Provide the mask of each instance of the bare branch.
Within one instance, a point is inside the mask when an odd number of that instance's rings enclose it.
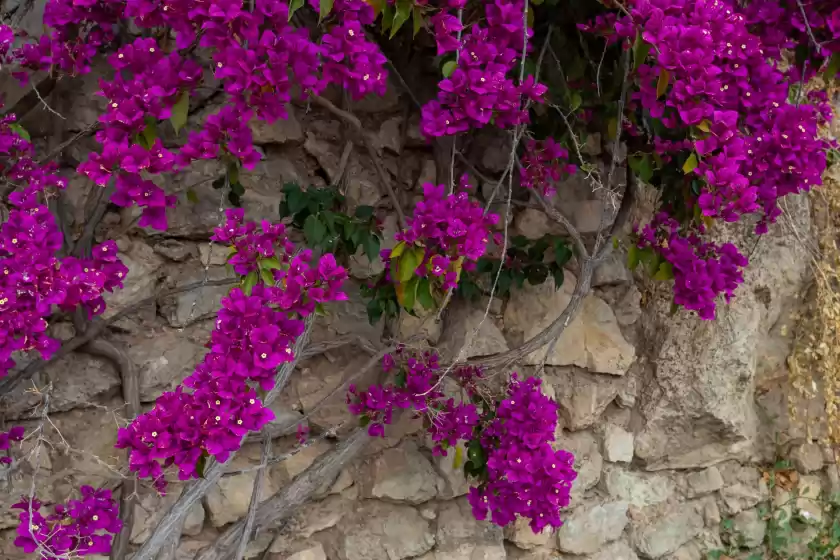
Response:
[[[278,492],[258,507],[253,525],[257,531],[276,524],[288,518],[329,480],[335,478],[346,463],[354,459],[362,450],[370,439],[365,428],[357,428],[350,436],[330,452],[320,456],[311,467],[299,475],[287,486]],[[195,560],[226,560],[230,558],[231,552],[243,533],[246,521],[240,520],[223,533],[210,547],[199,553]]]
[[[272,440],[269,434],[264,432],[260,467],[255,476],[250,502],[244,525],[238,546],[235,555],[235,560],[243,560],[244,558],[254,523],[259,500],[267,470],[268,461],[271,454],[271,444]]]
[[[393,204],[397,213],[401,227],[405,229],[406,225],[405,216],[396,194],[383,166],[376,148],[363,126],[361,122],[355,115],[348,111],[341,109],[325,98],[316,95],[312,95],[308,98],[317,105],[325,109],[345,122],[354,128],[357,134],[361,139],[367,150],[373,163],[382,185]]]

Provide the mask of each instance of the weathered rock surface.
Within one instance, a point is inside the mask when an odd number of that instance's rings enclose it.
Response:
[[[443,330],[441,348],[444,355],[453,358],[457,356],[463,360],[478,356],[482,356],[507,351],[509,347],[502,333],[491,316],[485,316],[484,309],[474,305],[467,305],[460,301],[451,303],[447,311],[446,325]]]
[[[352,516],[345,517],[339,526],[341,534],[337,546],[337,553],[342,560],[399,560],[420,555],[430,550],[435,544],[435,534],[429,522],[423,518],[417,510],[409,506],[389,504],[369,500]]]
[[[594,372],[621,375],[625,374],[635,359],[635,349],[624,337],[619,329],[615,315],[606,302],[593,294],[585,298],[578,316],[571,322],[558,339],[553,351],[546,361],[547,365],[562,366],[574,365]],[[506,309],[504,319],[506,328],[513,336],[528,340],[549,326],[563,312],[571,298],[577,279],[567,271],[563,285],[559,290],[554,290],[554,280],[550,279],[538,286],[527,285],[522,289],[514,289]],[[526,359],[527,364],[540,364],[547,351],[548,347],[530,354]]]
[[[658,518],[650,522],[631,526],[631,542],[638,552],[644,557],[653,559],[662,557],[677,550],[680,546],[689,541],[700,533],[704,526],[704,520],[696,505],[691,503],[684,503],[670,510]]]
[[[614,462],[631,462],[634,452],[634,438],[633,434],[614,424],[608,424],[605,430],[604,441],[604,456],[607,461]]]
[[[597,552],[605,543],[618,539],[621,535],[628,522],[627,512],[628,508],[628,502],[609,502],[604,504],[588,505],[583,505],[575,509],[572,514],[565,519],[557,534],[558,547],[561,551],[576,554],[589,554]]]
[[[365,486],[365,494],[375,498],[418,504],[428,501],[437,496],[439,488],[444,484],[427,458],[421,453],[413,443],[408,442],[398,447],[387,449],[373,461],[371,472],[371,479]]]

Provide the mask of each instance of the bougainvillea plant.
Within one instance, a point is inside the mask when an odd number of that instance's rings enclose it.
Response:
[[[603,197],[623,169],[627,179],[622,201],[632,202],[632,185],[641,181],[659,190],[659,209],[648,223],[635,224],[626,246],[631,269],[643,262],[652,279],[673,283],[673,304],[710,321],[736,294],[749,262],[735,240],[711,240],[722,224],[744,221],[760,236],[781,216],[780,199],[818,187],[832,143],[821,131],[832,115],[825,94],[810,86],[835,80],[840,70],[840,8],[833,0],[626,0],[320,0],[206,0],[46,0],[40,37],[0,24],[1,67],[25,91],[43,74],[62,84],[100,68],[97,95],[105,102],[94,135],[97,145],[74,171],[100,188],[106,203],[139,211],[138,228],[166,231],[175,205],[194,203],[192,190],[183,203],[167,185],[197,164],[209,162],[223,170],[214,185],[231,205],[210,241],[229,248],[227,264],[239,281],[222,300],[205,357],[181,384],[119,430],[117,447],[128,451],[130,472],[165,493],[168,481],[203,478],[209,465],[227,462],[250,433],[263,430],[275,417],[268,405],[289,378],[278,374],[297,362],[312,322],[346,296],[349,260],[363,255],[380,270],[361,291],[371,320],[442,312],[452,297],[502,297],[525,282],[562,284],[564,267],[588,265],[587,242],[602,255],[604,220],[594,241],[580,238],[568,219],[558,220],[568,231],[531,241],[508,234],[513,202],[555,214],[564,201],[564,180],[575,174]],[[559,526],[575,475],[571,454],[553,447],[558,405],[542,393],[540,379],[509,374],[501,389],[492,390],[480,368],[401,346],[382,363],[390,381],[348,390],[347,403],[371,436],[381,436],[400,409],[422,418],[436,455],[452,452],[473,485],[468,497],[476,518],[502,525],[527,517],[533,530]],[[343,89],[343,105],[386,94],[396,65],[387,55],[396,44],[437,68],[434,92],[418,103],[420,133],[438,149],[451,141],[450,184],[425,183],[406,219],[370,139],[361,132],[391,206],[347,208],[339,187],[277,186],[284,197],[277,221],[249,222],[240,206],[247,191],[241,177],[255,169],[265,154],[254,142],[252,125],[286,119],[290,102],[325,107],[352,128],[365,124],[326,98]],[[36,153],[36,143],[11,109],[0,119],[0,167],[8,216],[0,227],[0,375],[21,373],[15,358],[53,359],[63,344],[49,333],[50,322],[65,314],[89,321],[105,312],[107,294],[121,288],[128,272],[115,241],[93,242],[101,212],[79,236],[67,230],[57,204],[72,177]],[[120,534],[119,507],[108,490],[84,486],[64,504],[42,504],[34,494],[19,502],[18,546],[43,558],[69,558],[110,552],[113,535]],[[510,156],[500,177],[486,177],[457,147],[485,127],[507,137]],[[0,468],[14,467],[13,443],[26,437],[23,427],[0,434]],[[390,239],[383,234],[382,215],[392,210],[402,223]],[[303,424],[296,433],[302,445],[313,436]]]

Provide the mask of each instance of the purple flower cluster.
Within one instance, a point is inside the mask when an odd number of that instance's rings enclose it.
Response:
[[[49,505],[28,497],[10,507],[20,510],[17,534],[14,544],[28,554],[37,552],[42,559],[66,558],[91,555],[106,555],[110,553],[112,539],[122,528],[117,503],[112,497],[110,490],[81,486],[79,500],[71,499],[65,504],[56,504],[51,514],[42,513],[42,508]]]
[[[52,28],[38,42],[28,43],[8,54],[9,59],[24,68],[77,75],[87,73],[94,56],[115,42],[114,25],[120,22],[146,29],[165,30],[159,37],[174,32],[176,50],[153,38],[138,38],[107,58],[117,73],[111,81],[102,81],[102,94],[109,103],[96,136],[103,147],[78,169],[101,186],[113,180],[116,188],[111,202],[121,206],[137,205],[143,209],[139,226],[166,229],[166,208],[175,205],[175,198],[167,194],[145,175],[174,171],[200,159],[231,158],[246,169],[252,169],[261,156],[254,146],[248,122],[253,116],[269,122],[287,117],[286,107],[296,86],[301,95],[321,92],[330,82],[342,86],[357,98],[372,92],[384,95],[386,84],[385,58],[375,43],[366,38],[364,27],[374,21],[374,11],[364,0],[340,0],[332,6],[335,17],[320,43],[313,42],[306,29],[296,29],[289,21],[289,4],[281,0],[257,0],[252,8],[233,0],[213,0],[195,5],[178,0],[130,0],[104,3],[48,0],[44,22]],[[190,95],[202,79],[202,57],[192,54],[195,46],[208,50],[214,77],[220,81],[230,100],[219,112],[207,118],[201,131],[191,134],[179,153],[172,153],[156,139],[156,127],[178,110],[178,120],[184,118]],[[9,28],[0,27],[0,57],[6,54],[14,38]]]
[[[333,6],[338,23],[330,28],[322,40],[324,63],[323,69],[325,81],[339,85],[351,93],[353,98],[359,99],[370,93],[384,95],[387,87],[387,72],[384,65],[387,60],[376,45],[366,37],[364,26],[374,23],[375,15],[370,4],[364,0],[338,0]],[[316,6],[319,2],[311,1],[312,6]]]
[[[0,432],[0,451],[8,451],[10,448],[12,443],[22,441],[25,433],[24,427],[16,426],[5,432]],[[0,464],[4,464],[6,465],[11,464],[12,460],[11,457],[5,456],[0,457]]]
[[[571,486],[577,475],[573,468],[574,458],[572,454],[564,450],[554,451],[551,445],[557,423],[557,404],[540,392],[541,380],[532,377],[520,382],[514,373],[505,397],[495,409],[495,419],[482,431],[480,442],[487,455],[487,478],[476,487],[471,488],[468,497],[474,516],[481,521],[489,517],[493,523],[503,526],[513,522],[517,515],[531,520],[530,525],[535,533],[547,526],[558,527],[562,525],[558,510],[568,505]]]
[[[734,245],[730,243],[719,245],[709,242],[703,242],[698,233],[703,233],[702,227],[697,233],[691,232],[684,234],[678,222],[664,213],[659,213],[650,224],[645,226],[639,235],[638,247],[651,249],[672,266],[674,280],[674,303],[687,309],[697,311],[701,318],[710,320],[716,317],[716,299],[722,292],[728,303],[739,284],[743,283],[743,274],[742,269],[748,265],[748,259],[742,255]]]
[[[181,480],[200,476],[203,458],[209,455],[222,462],[240,447],[243,437],[250,431],[257,431],[274,418],[273,412],[263,405],[252,385],[268,392],[274,387],[277,366],[294,360],[293,345],[306,327],[302,319],[313,312],[318,303],[347,299],[341,287],[348,274],[329,253],[314,263],[309,249],[290,257],[293,247],[284,236],[283,226],[264,223],[260,232],[253,222],[243,222],[243,210],[228,210],[226,223],[215,231],[214,240],[231,244],[238,250],[230,257],[238,273],[250,275],[269,259],[275,259],[271,267],[262,269],[271,273],[273,282],[267,284],[261,275],[255,275],[256,283],[247,295],[241,288],[234,288],[223,300],[208,346],[210,350],[192,374],[175,391],[165,393],[157,400],[153,409],[137,418],[128,427],[119,429],[117,448],[130,448],[130,468],[144,478],[151,478],[162,493],[166,486],[164,469],[175,465]]]
[[[791,65],[788,72],[791,79],[797,81],[803,78],[807,80],[835,53],[840,53],[840,7],[831,0],[814,0],[798,3],[794,0],[752,0],[744,5],[742,10],[751,31],[760,37],[766,53],[775,61],[781,61],[783,57],[783,50],[793,51],[798,45],[807,45],[809,53],[809,64],[802,75],[802,65]],[[811,34],[819,45],[813,45]]]
[[[490,239],[492,226],[498,222],[498,215],[484,212],[479,203],[469,197],[468,193],[446,194],[446,186],[428,183],[423,186],[424,198],[415,205],[414,215],[408,222],[408,227],[394,237],[407,246],[417,244],[425,247],[425,257],[415,270],[417,275],[441,278],[443,289],[454,288],[457,283],[461,265],[468,270],[485,253]],[[386,263],[391,253],[387,250],[382,253]]]
[[[187,95],[201,80],[201,68],[196,62],[185,59],[175,52],[167,54],[154,38],[138,38],[109,57],[109,62],[117,72],[111,80],[100,80],[100,95],[108,99],[107,110],[100,118],[102,126],[95,136],[103,146],[101,153],[91,153],[88,160],[79,165],[78,170],[102,187],[113,179],[115,187],[111,200],[114,204],[124,207],[134,204],[143,209],[139,225],[166,230],[166,208],[174,206],[176,197],[166,195],[163,190],[150,180],[144,178],[143,174],[160,174],[173,171],[176,157],[157,139],[150,145],[141,145],[139,139],[151,124],[171,117],[173,107],[182,95]]]
[[[233,254],[228,258],[228,264],[232,266],[236,273],[243,276],[259,268],[258,259],[275,258],[279,246],[284,262],[288,262],[288,256],[294,252],[294,246],[285,235],[285,226],[279,223],[273,224],[264,219],[259,230],[254,222],[244,222],[244,211],[240,209],[226,209],[226,222],[221,227],[215,228],[212,240],[221,243],[231,245]]]
[[[0,152],[4,157],[4,174],[13,184],[26,185],[9,195],[10,211],[8,220],[0,226],[0,341],[0,377],[16,363],[10,357],[15,352],[37,351],[47,360],[57,349],[60,343],[46,334],[48,317],[54,305],[70,311],[80,305],[92,316],[103,312],[106,306],[101,294],[121,286],[127,270],[118,258],[116,244],[110,241],[94,247],[91,258],[64,257],[60,259],[56,256],[63,246],[63,237],[49,208],[39,200],[65,185],[65,179],[58,176],[51,165],[42,166],[33,159],[31,144],[21,138],[13,127],[14,115],[0,120]]]
[[[506,398],[480,413],[474,401],[489,404],[476,388],[482,372],[474,367],[457,368],[452,376],[470,398],[456,404],[454,398],[446,399],[440,387],[442,374],[436,353],[415,354],[400,348],[395,356],[385,355],[382,368],[395,376],[385,385],[374,385],[363,391],[351,386],[347,395],[349,412],[363,417],[371,436],[384,436],[384,426],[391,423],[394,410],[413,409],[416,415],[423,418],[428,434],[434,443],[434,455],[445,455],[460,442],[468,442],[470,462],[476,461],[469,474],[481,473],[468,497],[476,519],[485,520],[490,515],[492,523],[504,526],[515,520],[517,515],[531,519],[531,528],[537,533],[548,525],[560,527],[559,509],[568,505],[571,485],[576,476],[573,466],[574,457],[566,451],[553,451],[552,444],[557,423],[557,404],[540,392],[540,380],[533,377],[521,382],[514,373],[506,392]],[[477,458],[476,444],[485,457],[483,462]]]
[[[521,160],[520,179],[522,186],[539,191],[543,196],[552,196],[555,192],[555,184],[565,176],[575,173],[577,168],[574,164],[568,163],[569,152],[551,138],[540,141],[529,139],[525,144],[525,152]]]
[[[459,63],[450,76],[439,82],[439,97],[422,107],[421,128],[425,136],[434,137],[453,135],[474,128],[480,128],[493,121],[496,126],[504,128],[528,121],[528,114],[523,105],[526,98],[540,103],[546,90],[545,86],[535,83],[532,75],[517,85],[511,77],[517,62],[522,57],[523,41],[523,0],[496,0],[486,3],[486,27],[476,24],[462,37],[462,44],[453,36],[462,27],[455,17],[445,12],[438,13],[432,22],[439,51],[459,50]],[[530,28],[526,33],[532,35]]]
[[[766,58],[770,55],[760,37],[749,32],[747,19],[727,0],[700,4],[695,0],[639,0],[631,5],[631,18],[618,18],[615,28],[618,36],[630,39],[640,30],[642,39],[651,45],[651,61],[640,65],[637,72],[641,89],[632,98],[654,118],[660,119],[666,127],[693,131],[696,163],[690,170],[704,181],[698,202],[704,215],[735,222],[742,215],[761,211],[764,215],[756,230],[761,234],[780,214],[778,199],[788,194],[799,193],[819,184],[826,164],[825,153],[828,144],[817,135],[817,128],[829,115],[826,104],[788,104],[789,82]]]

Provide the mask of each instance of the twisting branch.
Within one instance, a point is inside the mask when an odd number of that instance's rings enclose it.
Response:
[[[325,98],[312,94],[309,98],[313,103],[325,109],[335,116],[339,118],[354,129],[369,153],[381,183],[387,194],[390,198],[397,214],[401,228],[406,228],[406,219],[398,198],[383,166],[380,160],[376,147],[361,122],[355,115],[348,111],[341,109]]]
[[[172,532],[181,527],[193,504],[202,499],[224,474],[230,462],[238,453],[234,451],[230,455],[227,461],[223,463],[212,461],[206,469],[203,477],[187,487],[176,502],[158,523],[151,535],[136,554],[132,558],[132,560],[153,560]],[[269,406],[283,390],[297,363],[304,348],[309,340],[314,317],[310,316],[306,321],[306,329],[296,341],[293,349],[295,360],[283,364],[275,380],[275,386],[266,396],[264,400],[265,406]]]
[[[250,502],[241,537],[235,555],[235,560],[243,560],[244,558],[253,527],[260,495],[266,475],[269,458],[271,455],[271,446],[272,440],[269,434],[263,431],[263,443],[260,467],[255,476]]]
[[[329,480],[335,478],[346,463],[354,459],[362,450],[370,439],[365,428],[357,428],[349,437],[338,445],[334,450],[319,457],[311,467],[299,475],[288,485],[259,506],[256,513],[254,524],[256,531],[274,525],[290,517],[323,485]],[[231,551],[242,535],[245,527],[245,520],[240,520],[228,529],[208,548],[199,553],[195,560],[227,560],[231,556]]]
[[[4,394],[13,388],[19,382],[30,378],[50,364],[59,360],[88,343],[100,335],[109,326],[115,322],[135,312],[140,308],[159,299],[185,292],[204,286],[223,286],[235,284],[238,279],[224,279],[206,282],[198,281],[157,294],[140,300],[126,307],[107,319],[92,321],[86,330],[63,344],[59,350],[48,360],[35,360],[22,369],[11,373],[0,380],[0,395]]]

